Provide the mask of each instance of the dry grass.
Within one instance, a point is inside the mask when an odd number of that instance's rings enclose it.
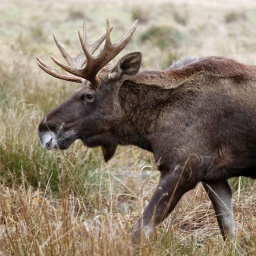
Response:
[[[147,69],[154,68],[166,68],[176,58],[186,55],[200,56],[207,55],[223,55],[248,63],[255,63],[256,54],[256,6],[253,0],[242,1],[204,1],[197,0],[185,1],[144,1],[143,5],[135,1],[123,2],[115,0],[106,1],[100,0],[93,1],[67,0],[62,1],[2,0],[0,4],[0,79],[0,172],[1,176],[0,189],[0,255],[133,255],[133,250],[130,240],[130,233],[133,225],[150,198],[156,184],[158,176],[152,155],[133,147],[120,147],[115,157],[106,165],[103,160],[99,149],[87,149],[78,142],[65,152],[54,151],[48,152],[40,147],[37,134],[37,126],[44,113],[48,111],[66,98],[78,86],[65,82],[58,81],[41,72],[36,65],[35,55],[46,60],[49,54],[57,56],[57,51],[52,38],[53,33],[73,51],[78,43],[77,30],[86,18],[90,38],[95,39],[104,31],[105,19],[109,19],[114,28],[112,35],[115,40],[121,36],[138,17],[141,21],[132,41],[124,52],[139,51],[143,52],[143,67]],[[231,181],[234,193],[234,206],[237,231],[236,244],[231,248],[223,243],[211,205],[201,186],[186,194],[168,219],[154,233],[149,242],[137,248],[137,255],[256,255],[256,183],[246,179],[235,179]]]
[[[60,199],[53,198],[39,189],[25,188],[21,186],[10,188],[2,186],[0,195],[1,217],[0,230],[1,234],[0,245],[2,255],[133,255],[133,249],[129,237],[132,226],[139,214],[138,210],[125,210],[114,204],[123,202],[119,195],[110,195],[112,205],[103,204],[101,209],[91,213],[83,199],[71,193],[63,192]],[[213,210],[200,185],[194,192],[186,195],[176,209],[169,220],[162,224],[151,239],[151,243],[143,244],[137,250],[138,255],[203,255],[207,253],[211,255],[255,255],[256,238],[255,227],[255,218],[251,219],[252,213],[251,204],[256,199],[247,190],[243,191],[242,203],[235,203],[237,226],[237,242],[231,251],[228,245],[224,245],[217,226]],[[128,198],[133,199],[126,195],[125,204],[130,204]]]

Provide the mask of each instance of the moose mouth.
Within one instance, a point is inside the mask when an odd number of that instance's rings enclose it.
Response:
[[[73,135],[69,134],[65,136],[65,134],[61,136],[57,137],[55,133],[51,131],[47,131],[43,132],[39,132],[40,141],[42,146],[47,149],[49,150],[56,149],[64,150],[70,147],[70,146],[76,139],[77,138]]]

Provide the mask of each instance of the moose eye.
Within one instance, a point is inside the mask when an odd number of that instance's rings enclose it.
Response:
[[[82,96],[81,99],[85,102],[89,102],[90,103],[94,101],[94,95],[92,94],[86,94]]]

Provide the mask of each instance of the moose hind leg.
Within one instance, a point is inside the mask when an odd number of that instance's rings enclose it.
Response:
[[[223,180],[224,181],[220,181],[211,183],[203,183],[203,187],[204,187],[214,207],[218,223],[224,240],[226,240],[226,238],[230,238],[232,240],[235,236],[235,229],[233,212],[232,203],[232,193],[229,185],[227,181]]]
[[[172,174],[161,175],[159,182],[155,191],[149,203],[144,211],[142,216],[137,222],[134,227],[132,235],[132,242],[135,244],[146,238],[147,239],[157,225],[161,223],[169,214],[173,210],[177,203],[183,195],[185,193],[189,190],[195,187],[196,182],[189,182],[189,185],[186,179],[178,174],[172,172]]]

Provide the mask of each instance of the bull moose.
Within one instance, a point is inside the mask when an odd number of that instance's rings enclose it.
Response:
[[[242,64],[234,60],[222,57],[184,58],[173,63],[169,68],[159,71],[140,71],[142,54],[138,52],[129,53],[121,58],[114,67],[108,63],[126,47],[137,27],[137,20],[127,33],[115,44],[111,43],[110,35],[111,29],[107,20],[106,33],[93,43],[88,43],[85,26],[83,34],[79,34],[81,45],[80,53],[74,58],[69,55],[59,41],[54,37],[55,42],[68,65],[63,64],[51,56],[52,60],[67,72],[61,72],[47,65],[38,58],[38,64],[44,71],[57,78],[82,84],[81,88],[76,91],[64,102],[46,115],[40,123],[38,130],[42,146],[47,149],[66,149],[78,138],[88,147],[101,146],[105,161],[109,161],[114,154],[118,145],[135,145],[153,153],[160,173],[159,183],[141,218],[136,222],[132,235],[132,240],[135,244],[142,238],[149,236],[157,225],[161,223],[172,211],[182,196],[201,181],[214,207],[223,238],[234,238],[235,230],[232,206],[232,193],[227,180],[232,177],[241,176],[256,178],[256,66]],[[93,55],[103,42],[105,42],[102,50]]]

